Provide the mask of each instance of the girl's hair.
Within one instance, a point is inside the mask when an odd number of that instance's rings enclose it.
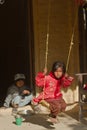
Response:
[[[55,61],[52,67],[52,72],[54,73],[60,66],[62,68],[64,75],[66,71],[66,67],[64,63],[60,61],[56,61],[56,63]]]

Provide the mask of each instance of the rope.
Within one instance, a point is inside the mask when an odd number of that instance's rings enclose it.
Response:
[[[69,62],[70,58],[70,54],[71,54],[72,47],[74,43],[73,40],[74,34],[73,32],[70,44],[68,56],[67,60],[66,69],[66,73],[68,70]]]
[[[47,29],[46,42],[46,47],[45,60],[45,69],[47,69],[48,56],[48,52],[49,38],[49,25],[50,11],[50,0],[49,0],[48,7],[49,5],[48,10],[48,18],[47,25]],[[49,103],[47,103],[44,99],[44,90],[43,92],[43,96],[41,101],[40,102],[42,105],[47,107],[48,109],[49,107]],[[45,88],[45,84],[46,78],[44,78],[44,84],[43,91]]]
[[[48,52],[49,38],[49,26],[50,12],[50,0],[49,1],[48,14],[48,18],[47,31],[46,43],[46,47],[45,60],[45,70],[47,68],[48,56]],[[75,21],[72,34],[71,39],[69,50],[68,55],[66,67],[66,72],[67,72],[69,64],[70,56],[73,44],[74,44],[73,39],[74,41],[74,35],[75,29],[77,18],[77,14],[76,12]],[[41,101],[40,102],[42,105],[47,107],[48,109],[49,107],[49,103],[47,103],[44,99],[44,90],[43,92],[43,97]],[[46,77],[44,80],[44,86],[43,91],[45,88]]]
[[[74,34],[77,20],[77,10],[76,13],[74,25],[72,33],[70,45],[68,55],[66,66],[66,73],[68,70],[70,58],[72,47],[74,44],[73,39],[74,41]],[[50,0],[49,1],[48,14],[48,22],[47,31],[46,44],[46,48],[45,61],[45,68],[47,68],[48,56],[48,51],[49,37],[49,26],[50,12]]]
[[[70,45],[68,55],[66,66],[66,73],[68,70],[70,58],[72,47],[74,44],[73,40],[74,42],[74,36],[75,30],[77,19],[77,10],[76,13],[74,25],[72,33]]]
[[[48,10],[48,17],[47,26],[47,30],[46,43],[46,47],[45,60],[45,68],[47,68],[48,56],[48,49],[49,37],[49,24],[50,12],[50,0],[49,0],[48,7],[49,5]]]

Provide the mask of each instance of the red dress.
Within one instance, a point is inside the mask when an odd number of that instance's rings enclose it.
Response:
[[[53,74],[51,73],[48,75],[46,76],[42,74],[44,73],[39,72],[35,79],[36,80],[36,84],[38,87],[42,87],[43,88],[43,92],[40,93],[38,97],[34,98],[35,103],[36,102],[39,102],[40,100],[45,99],[45,100],[48,99],[57,99],[61,97],[62,95],[61,91],[61,87],[62,87],[66,88],[70,86],[74,78],[69,76],[69,77],[62,76],[60,79],[55,78]]]
[[[34,98],[33,101],[39,103],[42,99],[46,100],[49,104],[49,108],[51,113],[50,116],[54,118],[56,118],[59,112],[64,111],[66,107],[66,104],[63,98],[62,99],[61,87],[62,87],[66,88],[70,86],[74,78],[69,76],[69,77],[62,76],[60,79],[55,78],[55,76],[51,73],[48,75],[47,76],[43,75],[44,74],[40,72],[36,77],[36,84],[38,87],[42,87],[43,88],[43,92],[40,93],[38,97]]]

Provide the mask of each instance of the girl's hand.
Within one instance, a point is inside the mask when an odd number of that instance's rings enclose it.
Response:
[[[44,68],[43,74],[46,75],[47,71],[47,68]]]
[[[69,76],[66,72],[65,75],[66,78]]]
[[[73,81],[74,79],[74,78],[70,76],[66,73],[65,74],[65,79],[66,77],[69,81]]]

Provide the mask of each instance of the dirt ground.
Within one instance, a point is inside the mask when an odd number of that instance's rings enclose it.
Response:
[[[79,121],[79,105],[78,103],[75,107],[70,110],[66,111],[65,113],[67,114],[78,121]],[[85,104],[83,108],[86,110],[83,112],[83,117],[81,121],[83,123],[87,125],[87,104]]]

